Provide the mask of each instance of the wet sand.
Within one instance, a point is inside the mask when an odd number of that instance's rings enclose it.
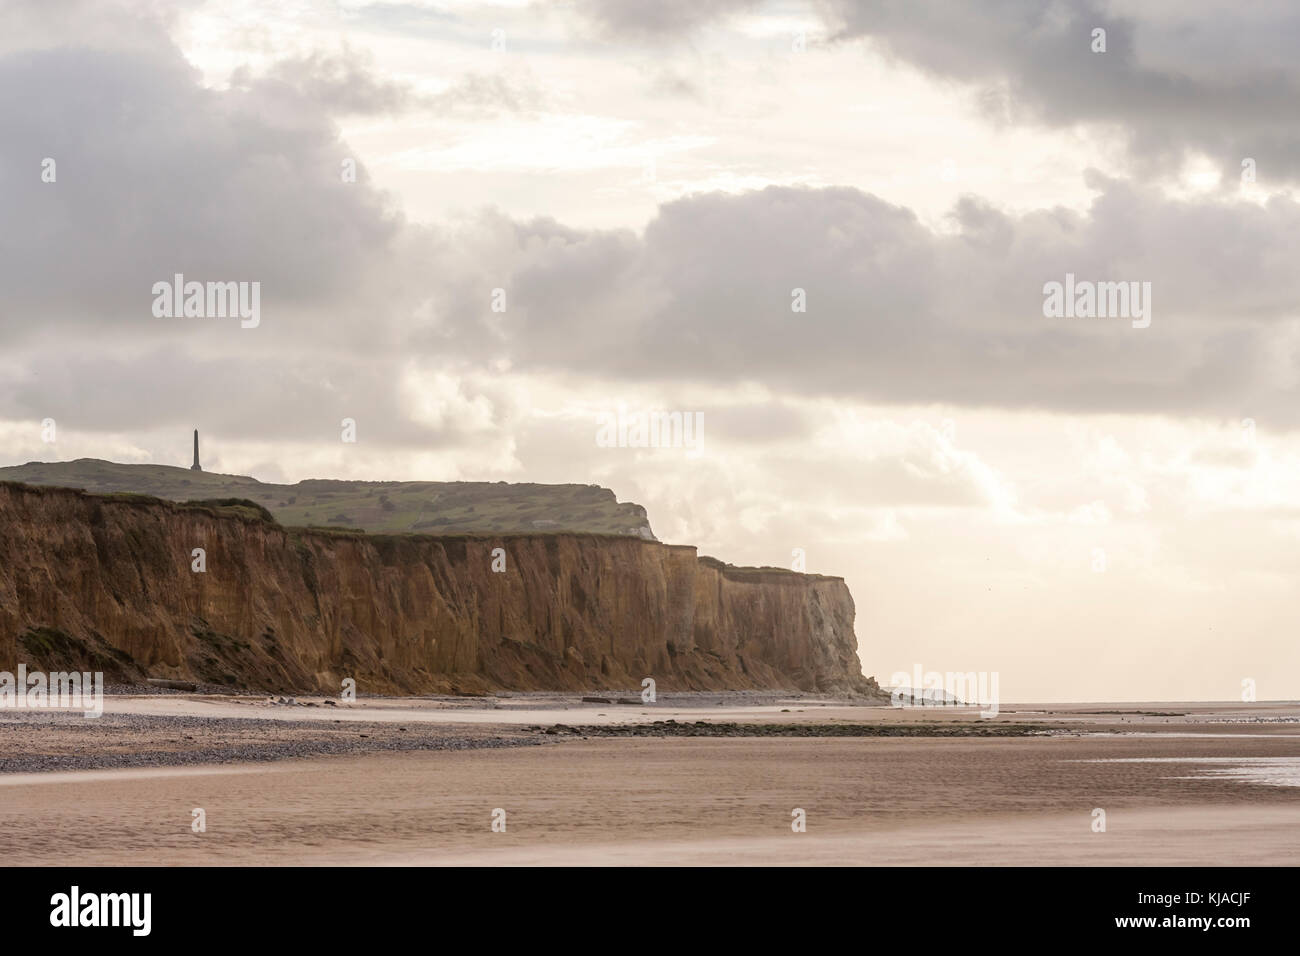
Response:
[[[980,707],[929,706],[893,708],[886,703],[754,692],[734,692],[722,694],[696,693],[661,694],[653,705],[639,702],[637,694],[610,695],[609,703],[587,703],[575,695],[525,694],[484,698],[363,698],[349,705],[319,697],[299,697],[293,707],[277,704],[267,697],[185,694],[112,695],[105,698],[105,714],[146,715],[188,715],[208,717],[289,720],[431,721],[444,724],[617,724],[669,719],[746,721],[821,722],[830,720],[910,722],[982,719]],[[1210,723],[1218,725],[1289,723],[1300,726],[1300,703],[1270,702],[1248,704],[1141,702],[1120,704],[1077,703],[1005,704],[992,719],[1024,722],[1051,721],[1074,725],[1141,725],[1150,730],[1164,725]]]
[[[609,724],[668,719],[766,720],[775,717],[789,721],[837,719],[894,719],[892,715],[903,713],[878,702],[856,702],[825,698],[789,697],[774,694],[736,693],[661,695],[654,704],[643,704],[636,694],[610,697],[606,703],[585,703],[580,696],[536,694],[482,698],[363,698],[351,704],[318,697],[298,697],[294,706],[272,703],[270,698],[191,694],[116,695],[104,698],[106,715],[171,716],[190,715],[218,719],[320,720],[354,720],[404,723],[426,721],[442,724],[505,725],[557,723]],[[942,717],[978,718],[977,708],[939,708]]]
[[[336,756],[215,767],[85,771],[65,774],[0,774],[0,834],[14,864],[368,865],[373,864],[870,864],[887,865],[1118,864],[1293,865],[1300,861],[1300,786],[1289,784],[1300,757],[1300,730],[1292,724],[1246,725],[1246,733],[1183,723],[1156,731],[1095,734],[1087,724],[1070,735],[1022,738],[679,738],[549,739],[540,746]],[[1244,757],[1273,770],[1268,784],[1223,774]],[[793,808],[807,811],[807,833],[791,832]],[[207,832],[191,832],[192,810],[205,809]],[[506,833],[491,832],[493,809],[506,810]],[[1093,808],[1106,810],[1106,833],[1093,832]]]

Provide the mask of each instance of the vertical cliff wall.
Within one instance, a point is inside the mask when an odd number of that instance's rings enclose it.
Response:
[[[861,673],[853,627],[855,605],[842,579],[770,569],[731,568],[686,548],[628,537],[577,534],[377,535],[283,528],[251,508],[188,505],[134,496],[96,496],[73,490],[0,483],[0,667],[95,668],[123,678],[174,677],[262,690],[337,693],[344,677],[355,678],[360,692],[409,693],[618,688],[639,692],[642,677],[654,677],[660,690],[761,688],[873,694],[879,689]],[[205,551],[206,572],[192,570],[195,548]],[[495,548],[504,550],[505,571],[493,571]]]

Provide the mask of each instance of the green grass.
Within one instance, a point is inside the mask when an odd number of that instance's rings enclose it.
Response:
[[[32,627],[18,636],[18,643],[28,657],[27,666],[49,671],[82,670],[101,671],[110,676],[137,679],[143,677],[143,673],[128,654],[110,645],[96,634],[86,638],[74,636],[54,627]]]
[[[264,483],[250,477],[218,474],[162,465],[122,464],[93,459],[81,459],[68,462],[32,463],[0,469],[0,481],[78,488],[108,496],[141,495],[177,501],[266,511],[284,526],[302,527],[315,526],[344,530],[390,533],[407,532],[433,534],[559,531],[627,535],[649,528],[644,508],[632,503],[619,503],[612,491],[594,485],[487,482],[376,482],[309,479],[290,485]]]

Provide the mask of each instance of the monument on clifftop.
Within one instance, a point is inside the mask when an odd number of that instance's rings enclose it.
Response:
[[[202,470],[200,465],[199,456],[199,441],[197,428],[194,431],[194,456],[191,470],[198,471]]]

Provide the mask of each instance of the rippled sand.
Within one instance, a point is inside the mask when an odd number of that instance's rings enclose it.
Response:
[[[573,739],[526,748],[314,758],[218,768],[122,770],[0,776],[0,832],[9,862],[39,864],[811,864],[1294,864],[1300,861],[1300,789],[1207,770],[1292,766],[1300,756],[1300,737],[1288,732],[1245,736],[1109,735],[999,739]],[[792,809],[806,810],[807,833],[791,832]],[[192,808],[205,809],[207,832],[191,832]],[[506,833],[491,832],[493,809],[506,810]],[[1094,807],[1106,810],[1106,833],[1093,832]]]

